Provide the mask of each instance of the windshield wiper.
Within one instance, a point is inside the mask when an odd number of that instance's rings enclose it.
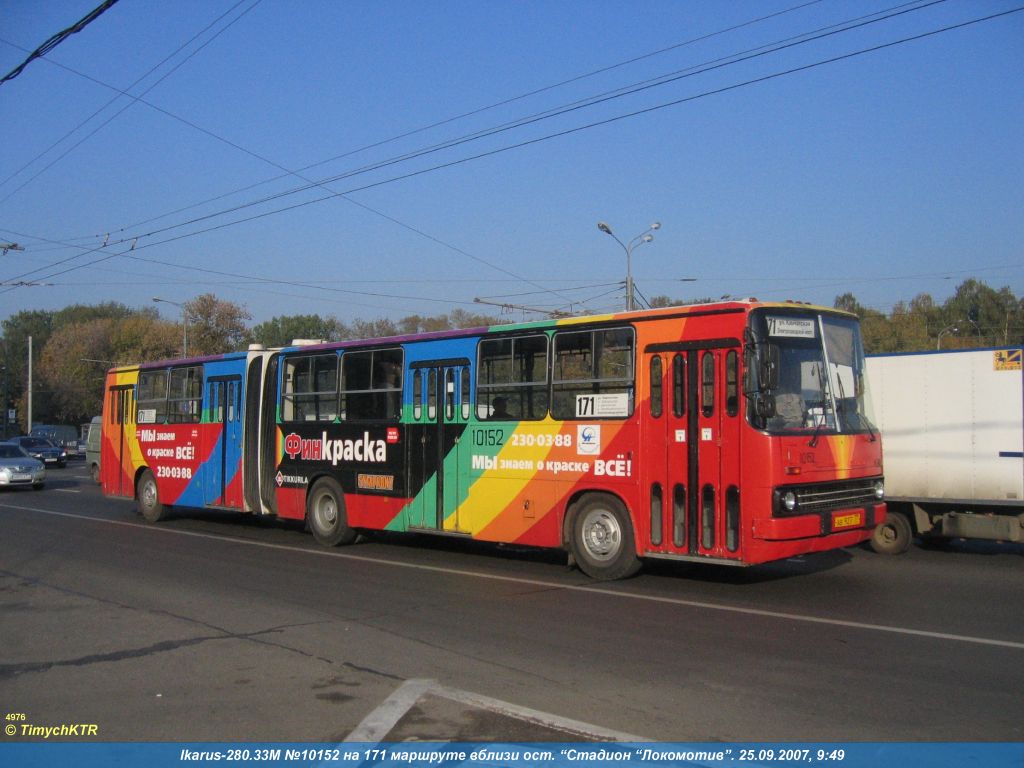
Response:
[[[826,414],[828,407],[828,394],[827,394],[823,368],[821,361],[816,362],[820,385],[820,390],[822,398],[822,412],[820,415],[820,421],[816,416],[815,430],[810,441],[807,445],[812,448],[816,447],[821,430],[826,421]]]
[[[876,431],[865,413],[861,413],[859,407],[856,411],[858,423],[863,423],[867,428],[871,442],[876,441]],[[840,413],[845,415],[845,403],[846,399],[845,390],[842,379],[837,370],[837,380],[840,398],[837,407]]]

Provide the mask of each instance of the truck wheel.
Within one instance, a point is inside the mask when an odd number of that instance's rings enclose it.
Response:
[[[913,535],[911,524],[905,515],[899,513],[891,512],[886,517],[885,522],[878,526],[875,530],[871,540],[871,546],[874,551],[881,554],[893,555],[902,554],[909,548]]]
[[[167,518],[168,508],[160,502],[157,485],[153,473],[147,468],[140,477],[136,489],[136,495],[138,512],[147,522],[155,523]]]
[[[618,499],[602,494],[592,494],[581,499],[572,518],[569,542],[571,552],[577,564],[584,573],[597,580],[613,580],[629,577],[638,571],[641,564],[636,554],[632,527],[628,513]]]
[[[343,494],[337,482],[330,478],[323,478],[315,483],[307,498],[307,521],[315,540],[325,546],[337,546],[343,544],[351,544],[357,537],[357,532],[348,527]]]

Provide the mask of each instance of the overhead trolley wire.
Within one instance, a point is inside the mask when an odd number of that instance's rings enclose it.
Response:
[[[118,117],[153,89],[164,81],[217,38],[254,9],[263,0],[255,0],[251,5],[183,59],[170,70],[142,92],[139,97],[129,96],[131,101],[44,167],[1,199],[0,203],[4,203],[41,175],[51,168]],[[42,152],[0,182],[0,188],[11,181],[38,160],[43,157],[100,114],[120,98],[120,94],[114,97]],[[239,0],[234,5],[184,43],[128,86],[128,90],[137,85],[226,17],[247,0]]]
[[[119,0],[107,0],[73,25],[55,34],[37,48],[20,64],[13,70],[0,79],[0,85],[19,76],[30,63],[36,59],[44,56],[73,34],[78,33],[115,4]]]
[[[615,116],[492,150],[372,183],[363,186],[241,219],[143,245],[138,249],[149,248],[240,224],[309,205],[344,194],[349,194],[473,161],[643,115],[724,93],[873,53],[890,48],[1011,15],[1024,10],[1023,5],[1011,9],[939,28],[787,69],[627,113]],[[131,255],[133,248],[47,275],[39,279],[48,279],[120,256],[142,261],[225,276],[253,279],[252,275],[242,275],[182,265],[175,265]],[[393,298],[423,298],[383,294],[371,294],[367,292],[362,294]],[[283,283],[314,287],[288,281],[276,280]],[[336,288],[340,292],[357,293]],[[14,290],[12,286],[2,293]],[[100,252],[98,247],[91,252]]]
[[[943,3],[949,0],[931,0],[922,4],[917,0],[879,12],[887,15],[871,19],[872,14],[841,23],[842,28],[836,30],[834,25],[783,41],[718,59],[655,79],[646,81],[512,122],[388,159],[217,211],[136,235],[127,235],[111,244],[119,244],[135,239],[147,238],[261,205],[405,162],[523,127],[702,74],[867,26]],[[344,195],[462,163],[467,160],[457,160],[336,194]],[[468,160],[477,159],[577,131],[582,129],[572,129],[511,146],[473,156]],[[622,116],[629,117],[760,81],[760,78],[736,85]],[[333,194],[278,209],[272,212],[283,212],[329,199]],[[621,117],[586,125],[583,129],[621,119]],[[802,70],[797,68],[770,77],[774,77]],[[244,223],[263,216],[256,216],[238,220]],[[829,60],[812,66],[833,62]]]
[[[544,92],[565,84],[589,77],[599,73],[604,72],[644,59],[687,45],[723,34],[726,32],[744,27],[800,9],[821,1],[819,0],[812,0],[812,1],[795,6],[776,13],[754,19],[728,28],[704,35],[652,52],[643,55],[617,64],[602,68],[593,72],[570,79],[557,84],[533,91],[524,95],[505,100],[495,105],[468,113],[462,116],[467,116],[479,112],[517,100],[533,94]],[[133,96],[112,86],[106,86],[106,84],[100,83],[101,84],[116,91],[120,94],[127,95],[135,101],[142,101],[142,103],[179,120],[192,127],[223,142],[279,169],[285,171],[285,176],[274,177],[277,179],[283,178],[289,175],[293,175],[308,183],[304,186],[288,192],[278,194],[266,199],[265,201],[269,200],[276,199],[287,194],[293,194],[297,192],[312,189],[316,187],[320,187],[333,194],[333,191],[323,185],[327,183],[354,175],[357,172],[350,172],[335,178],[321,181],[313,181],[302,176],[300,171],[292,171],[277,163],[256,153],[251,151],[200,127],[191,122],[178,117],[156,106],[151,104],[140,97]],[[506,274],[510,276],[539,288],[544,287],[534,282],[521,277],[502,267],[493,264],[483,259],[465,251],[421,230],[420,230],[384,213],[359,202],[346,197],[345,193],[341,193],[339,196],[349,202],[390,221],[434,242],[472,259]],[[507,130],[520,124],[524,124],[534,121],[538,116],[535,115],[525,119],[501,126],[497,129],[492,129],[457,140],[451,141],[410,155],[404,156],[390,162],[398,162],[405,159],[409,159],[410,157],[425,154],[429,151],[436,151],[444,147],[454,146],[458,143],[463,143],[466,141],[486,135],[492,135],[500,130]],[[76,254],[55,264],[51,264],[50,267],[80,258],[86,254]],[[126,237],[109,244],[114,245],[130,242],[134,242],[137,238]],[[169,227],[162,230],[159,230],[139,236],[140,237],[145,237],[154,235],[164,231],[168,231]],[[436,124],[439,125],[459,119],[457,116]],[[550,289],[543,289],[547,292],[559,295],[557,291],[553,291]],[[232,212],[232,210],[230,210],[219,214],[213,214],[210,216],[221,215]],[[38,271],[42,271],[46,268],[41,268],[26,274],[33,274]],[[255,203],[251,203],[243,207],[251,207],[252,205],[259,204],[259,200]],[[369,146],[377,146],[381,144],[395,139],[392,139]],[[577,102],[569,107],[579,107],[581,103]],[[311,165],[301,170],[307,170],[307,169],[323,163]],[[877,15],[887,11],[880,11],[868,16]],[[569,297],[563,295],[560,297],[568,301]],[[355,150],[347,154],[352,154],[362,150]],[[414,131],[403,135],[409,135],[418,131]],[[941,2],[944,0],[933,0],[933,2]],[[95,82],[99,82],[92,78],[88,78]],[[208,29],[214,24],[210,24],[206,29]],[[382,163],[376,167],[383,167]],[[175,228],[184,225],[175,225]],[[253,8],[251,6],[246,13]],[[236,5],[228,12],[238,6]],[[608,94],[601,94],[602,97]],[[909,3],[906,5],[911,5],[914,3]],[[859,17],[863,19],[869,17]],[[541,112],[541,117],[545,114]],[[84,78],[89,76],[82,75]],[[79,246],[69,246],[72,247],[81,247]],[[921,0],[915,0],[917,3]],[[196,39],[198,35],[192,38]],[[425,128],[418,130],[427,130]],[[224,17],[225,13],[220,18]],[[857,18],[852,21],[857,21]],[[90,252],[87,249],[86,253]]]
[[[178,209],[128,225],[116,231],[125,231],[204,205],[325,165],[405,138],[504,106],[650,58],[775,18],[820,3],[824,0],[810,0],[800,4],[732,26],[696,37],[610,65],[545,86],[423,126],[372,143],[280,175],[266,179]]]

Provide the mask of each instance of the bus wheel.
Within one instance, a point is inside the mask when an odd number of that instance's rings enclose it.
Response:
[[[100,474],[100,470],[98,464],[93,463],[90,468],[90,474],[93,481],[98,484],[101,482]]]
[[[307,520],[316,542],[326,546],[334,546],[353,543],[358,534],[347,525],[347,518],[342,491],[337,482],[329,478],[323,478],[315,483],[307,498]]]
[[[885,522],[875,528],[871,541],[871,547],[877,553],[891,555],[901,554],[909,548],[913,535],[911,524],[906,516],[897,512],[890,512],[886,517]]]
[[[157,484],[152,472],[147,469],[142,474],[139,479],[136,490],[137,507],[140,514],[145,520],[151,523],[155,523],[167,518],[167,509],[159,500]]]
[[[632,529],[629,517],[624,507],[616,498],[601,494],[592,494],[581,499],[573,517],[569,542],[572,555],[582,571],[596,580],[611,580],[629,577],[639,570],[640,562],[636,554]]]

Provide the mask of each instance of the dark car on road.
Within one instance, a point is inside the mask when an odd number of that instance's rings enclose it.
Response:
[[[46,475],[43,463],[31,457],[17,444],[10,442],[0,442],[0,487],[30,486],[36,490],[42,490]]]
[[[24,449],[30,456],[41,461],[47,466],[54,465],[61,468],[65,467],[67,462],[67,454],[65,450],[52,444],[49,440],[43,438],[28,436],[15,437],[10,441]]]

